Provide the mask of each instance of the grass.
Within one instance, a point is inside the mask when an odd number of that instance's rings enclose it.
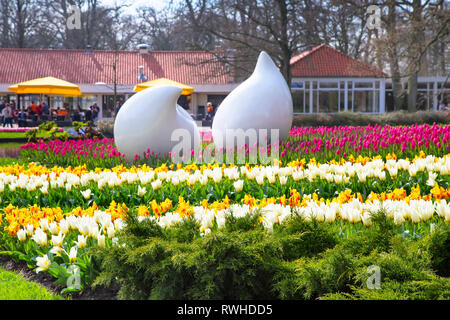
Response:
[[[18,142],[9,142],[7,143],[0,143],[0,149],[18,148],[19,148],[26,143]]]
[[[0,138],[26,138],[25,133],[26,132],[0,132]],[[44,133],[40,133],[36,136],[39,137],[45,137],[50,135],[45,133]]]
[[[0,268],[0,300],[62,300],[63,297],[53,294],[43,287],[36,283],[27,280],[21,275]]]

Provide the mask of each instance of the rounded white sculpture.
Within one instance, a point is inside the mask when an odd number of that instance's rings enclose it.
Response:
[[[136,154],[142,157],[148,148],[153,153],[157,153],[161,155],[168,154],[179,141],[172,141],[172,135],[176,129],[183,129],[189,133],[190,143],[192,150],[200,141],[200,135],[197,126],[191,117],[181,106],[177,105],[177,100],[183,90],[176,86],[157,86],[140,91],[127,100],[120,109],[116,117],[114,127],[114,137],[118,150],[129,160],[133,160]]]
[[[225,138],[227,129],[235,130],[240,129],[246,131],[249,129],[267,129],[268,140],[270,141],[271,129],[279,129],[279,138],[284,139],[287,137],[291,128],[293,117],[293,106],[291,92],[284,78],[275,64],[267,53],[262,51],[259,56],[255,69],[252,75],[231,92],[223,101],[220,105],[214,117],[212,128],[214,142],[216,146],[220,147],[224,146]]]

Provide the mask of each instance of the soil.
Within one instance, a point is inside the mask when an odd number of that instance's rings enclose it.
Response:
[[[0,256],[0,267],[8,271],[13,271],[21,275],[28,280],[38,283],[53,293],[61,295],[72,300],[117,300],[117,293],[119,288],[115,287],[98,287],[94,289],[86,289],[81,292],[69,293],[62,295],[61,292],[65,287],[54,283],[55,279],[52,276],[45,272],[37,273],[31,269],[30,270],[24,261],[16,262],[9,258],[8,257]]]

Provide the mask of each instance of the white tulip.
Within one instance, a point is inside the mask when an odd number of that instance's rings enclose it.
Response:
[[[76,262],[77,256],[77,247],[75,246],[71,248],[68,257],[69,255],[69,259],[71,263],[72,263]]]
[[[26,236],[27,234],[26,230],[22,229],[21,229],[17,232],[17,236],[19,240],[20,241],[24,241],[26,240]]]
[[[233,185],[237,192],[241,192],[243,189],[243,185],[244,181],[242,180],[238,180],[234,182]]]
[[[32,238],[38,245],[42,246],[46,246],[47,244],[47,235],[41,228],[37,228]]]
[[[160,179],[158,177],[158,179],[151,183],[153,190],[155,190],[155,191],[159,189],[160,188],[161,188],[162,183]]]
[[[53,222],[48,225],[48,229],[52,235],[53,233],[54,235],[59,233],[58,226],[59,225],[55,222]]]
[[[38,267],[36,270],[37,273],[41,271],[45,271],[48,270],[51,264],[51,262],[48,257],[46,253],[43,257],[37,257],[36,260],[36,264]]]
[[[147,191],[145,187],[138,186],[138,191],[137,193],[139,197],[141,197],[145,195]]]
[[[98,242],[98,246],[104,248],[105,246],[105,236],[103,235],[98,235],[98,239],[97,237]]]
[[[85,248],[86,247],[87,237],[83,235],[78,235],[77,241],[76,244],[79,249]]]
[[[56,237],[56,235],[52,235],[52,236],[51,240],[53,245],[58,247],[62,247],[63,243],[64,235],[61,234],[63,233],[59,233]]]
[[[91,191],[92,190],[88,189],[84,191],[80,191],[82,195],[86,200],[90,199],[91,195]]]
[[[65,219],[61,219],[63,220],[60,220],[59,224],[60,230],[63,234],[67,234],[69,231],[70,226],[68,221]]]

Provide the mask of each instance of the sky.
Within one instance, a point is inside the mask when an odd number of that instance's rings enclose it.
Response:
[[[114,3],[121,4],[129,4],[130,6],[123,9],[123,12],[127,14],[133,14],[136,12],[136,8],[140,7],[141,6],[148,5],[153,7],[157,10],[161,10],[171,1],[167,0],[101,0],[102,4],[109,6],[113,6],[116,4]],[[175,2],[179,1],[180,0],[175,0]]]

